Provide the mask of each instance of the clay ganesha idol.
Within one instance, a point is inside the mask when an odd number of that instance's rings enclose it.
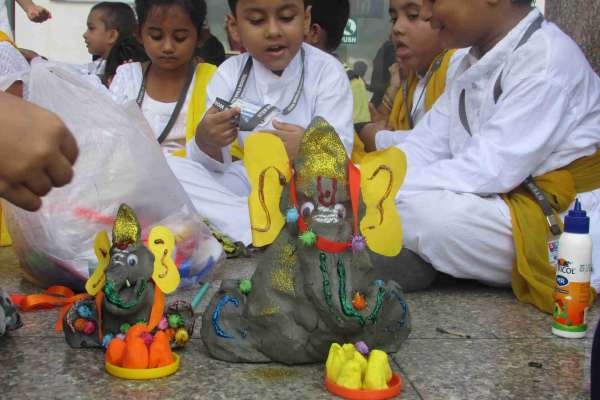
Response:
[[[350,162],[336,132],[324,119],[316,118],[304,134],[296,161],[291,168],[283,143],[274,135],[261,133],[253,134],[246,140],[244,161],[252,187],[249,203],[254,246],[270,246],[257,258],[257,269],[250,282],[224,281],[220,291],[212,299],[203,317],[202,337],[212,357],[233,362],[262,362],[275,361],[287,364],[294,364],[324,361],[331,342],[351,343],[364,340],[369,347],[391,352],[397,351],[410,332],[410,316],[400,286],[392,281],[385,282],[376,278],[369,256],[370,251],[386,256],[396,256],[402,248],[401,223],[393,200],[404,178],[406,167],[405,154],[394,148],[367,155],[359,169]]]
[[[99,347],[108,343],[113,337],[126,332],[129,327],[139,323],[144,324],[147,331],[153,331],[164,318],[165,306],[164,294],[173,292],[178,286],[180,279],[179,273],[171,255],[175,242],[172,232],[165,227],[157,226],[152,229],[148,238],[148,248],[142,243],[140,226],[135,214],[128,206],[123,204],[119,208],[112,232],[112,247],[107,233],[103,231],[96,236],[94,248],[99,264],[95,271],[86,283],[86,291],[90,296],[75,303],[63,317],[63,328],[66,340],[71,347]]]

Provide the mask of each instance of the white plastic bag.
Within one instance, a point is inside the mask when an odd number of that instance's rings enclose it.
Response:
[[[14,247],[26,276],[35,283],[45,287],[61,283],[79,291],[98,264],[93,249],[93,241],[98,231],[105,230],[110,233],[119,205],[125,202],[136,212],[145,238],[154,225],[165,225],[174,232],[176,239],[175,261],[180,270],[182,286],[188,286],[196,282],[223,259],[222,247],[210,233],[167,164],[163,154],[138,108],[134,104],[129,108],[115,104],[107,91],[94,86],[72,73],[50,64],[33,63],[30,81],[30,101],[58,114],[76,138],[81,153],[75,167],[75,179],[64,188],[53,190],[43,201],[42,209],[32,214],[12,206],[7,207],[7,220]]]

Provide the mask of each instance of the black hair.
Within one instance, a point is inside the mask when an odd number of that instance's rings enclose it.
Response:
[[[207,40],[200,47],[196,48],[194,55],[201,58],[204,62],[212,64],[218,66],[225,61],[225,50],[222,44],[215,36],[211,34]]]
[[[238,2],[238,0],[228,0],[228,3],[231,11],[235,16],[235,9]],[[303,0],[303,2],[305,5],[306,6],[308,2],[308,0]],[[326,0],[320,0],[323,1],[328,1]]]
[[[306,0],[307,5],[311,5],[311,24],[317,24],[326,32],[326,47],[328,51],[335,51],[339,46],[341,42],[344,30],[350,15],[350,7],[349,0]]]
[[[109,79],[113,77],[116,73],[117,68],[124,63],[129,62],[144,62],[148,60],[148,57],[145,52],[144,48],[135,36],[123,36],[118,39],[111,49],[106,59],[105,71],[102,79],[105,84],[107,84]]]
[[[92,7],[91,11],[100,11],[102,14],[100,18],[107,29],[116,29],[120,36],[133,36],[137,30],[137,24],[135,15],[133,9],[128,4],[120,2],[101,2],[96,4]]]
[[[159,7],[175,5],[179,6],[189,15],[192,22],[196,28],[198,35],[201,31],[207,14],[207,8],[205,0],[135,0],[135,8],[139,21],[140,28],[145,22],[150,11],[154,7]]]

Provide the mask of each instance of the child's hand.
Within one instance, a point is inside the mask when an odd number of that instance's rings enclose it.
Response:
[[[373,122],[366,125],[363,128],[358,134],[359,137],[364,144],[365,148],[365,151],[370,152],[377,150],[375,140],[377,132],[387,129],[387,125],[385,121],[381,121],[377,122]]]
[[[33,22],[40,23],[44,22],[52,17],[51,13],[45,8],[34,4],[33,4],[27,8],[26,13],[29,19]]]
[[[41,206],[41,197],[48,193],[53,187],[63,186],[70,182],[73,176],[72,166],[77,158],[78,150],[75,140],[64,124],[55,114],[7,94],[0,93],[0,196],[20,207],[33,212]]]
[[[289,158],[291,162],[293,162],[298,152],[299,148],[305,129],[302,127],[297,125],[280,122],[276,120],[273,120],[272,124],[275,129],[272,133],[280,138],[283,142]]]
[[[220,159],[220,152],[221,148],[228,146],[234,142],[238,135],[237,118],[240,113],[240,109],[236,107],[222,111],[213,106],[207,112],[203,119],[198,126],[195,139],[197,144],[202,150],[216,159]],[[217,149],[219,156],[217,156]]]

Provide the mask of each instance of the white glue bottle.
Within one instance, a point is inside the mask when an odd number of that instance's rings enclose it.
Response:
[[[554,296],[554,307],[552,329],[554,335],[567,338],[585,338],[587,327],[586,315],[589,303],[590,291],[590,282],[592,267],[592,241],[589,231],[590,220],[585,211],[581,209],[581,204],[577,198],[574,209],[570,210],[564,221],[564,231],[560,238],[558,246],[558,263],[556,274]]]

